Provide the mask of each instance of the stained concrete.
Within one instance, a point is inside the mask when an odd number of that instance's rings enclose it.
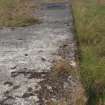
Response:
[[[73,20],[71,10],[67,2],[63,2],[61,3],[55,4],[43,3],[40,11],[41,15],[40,14],[41,23],[32,26],[16,28],[4,28],[0,29],[0,105],[46,105],[47,101],[50,99],[54,101],[58,100],[64,97],[66,90],[76,85],[77,81],[75,79],[71,80],[70,78],[72,78],[70,75],[60,76],[57,80],[52,78],[51,74],[52,70],[51,68],[54,62],[58,59],[62,58],[63,54],[71,63],[71,65],[75,66],[75,46],[72,29],[73,29]],[[61,47],[65,44],[65,42],[68,47],[68,51],[64,51]],[[67,105],[72,105],[69,103],[67,103]]]

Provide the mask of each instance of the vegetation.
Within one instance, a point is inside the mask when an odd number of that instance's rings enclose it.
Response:
[[[0,0],[0,26],[25,26],[33,24],[37,22],[38,22],[38,18],[37,20],[33,14],[35,13],[35,10],[37,7],[35,3],[35,1],[31,0]]]
[[[62,80],[61,78],[63,77],[64,79],[66,75],[71,76],[71,80],[74,80],[76,82],[77,80],[78,84],[77,82],[77,87],[76,85],[73,87],[72,88],[73,90],[71,91],[70,88],[66,89],[66,92],[64,91],[65,94],[63,98],[57,102],[49,101],[47,105],[67,105],[73,102],[73,105],[84,105],[86,104],[86,100],[87,100],[85,92],[83,87],[79,81],[78,80],[80,79],[78,77],[79,75],[76,67],[71,66],[69,61],[66,59],[62,58],[58,60],[57,59],[52,68],[51,78],[52,76],[53,80],[57,82],[57,79],[60,83],[59,79],[61,79],[61,82]],[[72,81],[70,86],[73,84]],[[72,98],[69,97],[71,97],[71,93],[72,93]],[[68,78],[67,76],[66,78]]]
[[[78,73],[75,67],[74,69],[66,59],[63,58],[55,62],[54,66],[52,67],[53,71],[54,78],[59,75],[62,75],[66,73],[70,75],[71,75],[76,78],[78,75]]]
[[[80,59],[80,69],[81,79],[87,91],[87,94],[89,98],[88,104],[91,105],[104,105],[105,103],[105,1],[103,0],[72,0],[74,16],[75,20],[75,24],[77,33],[78,43],[79,41]]]

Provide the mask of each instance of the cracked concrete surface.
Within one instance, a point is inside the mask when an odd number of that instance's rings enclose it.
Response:
[[[59,59],[63,56],[66,57],[75,67],[75,45],[73,37],[72,28],[73,28],[72,21],[73,21],[71,11],[67,2],[62,2],[64,3],[52,4],[50,3],[46,4],[46,3],[42,4],[41,14],[42,14],[40,18],[42,21],[42,23],[31,26],[26,27],[14,28],[6,28],[0,29],[0,105],[47,105],[47,101],[50,99],[54,101],[56,101],[64,97],[67,89],[71,89],[71,87],[75,86],[78,82],[76,79],[72,80],[70,76],[71,75],[60,75],[57,79],[57,80],[52,77],[51,75],[52,71],[51,68],[55,60]],[[65,45],[69,46],[67,51],[63,49],[62,50],[62,46],[67,46]],[[73,105],[71,101],[66,105]]]

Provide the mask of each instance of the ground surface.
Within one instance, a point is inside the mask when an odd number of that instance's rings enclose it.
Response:
[[[64,97],[67,97],[68,101],[67,101],[63,104],[68,105],[73,105],[73,100],[72,102],[73,95],[71,95],[72,91],[77,92],[72,89],[79,83],[77,79],[66,73],[60,74],[57,78],[53,76],[52,75],[52,71],[51,66],[52,68],[53,63],[62,58],[62,57],[68,60],[71,65],[75,66],[75,44],[73,38],[72,27],[73,29],[72,22],[72,15],[67,1],[63,3],[53,4],[45,4],[47,3],[42,4],[40,20],[41,18],[43,23],[23,28],[6,28],[0,29],[0,105],[51,105],[47,103],[50,100],[56,102],[60,100],[64,100]]]

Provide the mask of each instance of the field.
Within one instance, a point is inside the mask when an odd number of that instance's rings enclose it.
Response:
[[[72,4],[75,21],[76,31],[77,34],[76,37],[78,41],[79,45],[79,49],[80,55],[79,53],[80,65],[80,69],[81,79],[86,89],[88,97],[89,97],[88,101],[88,105],[104,105],[105,103],[105,65],[105,1],[103,0],[72,0]]]
[[[35,11],[38,7],[37,8],[38,3],[32,0],[0,0],[0,24],[1,28],[3,26],[13,26],[11,27],[18,26],[25,26],[33,24],[39,21],[38,20],[33,14],[35,13]]]

